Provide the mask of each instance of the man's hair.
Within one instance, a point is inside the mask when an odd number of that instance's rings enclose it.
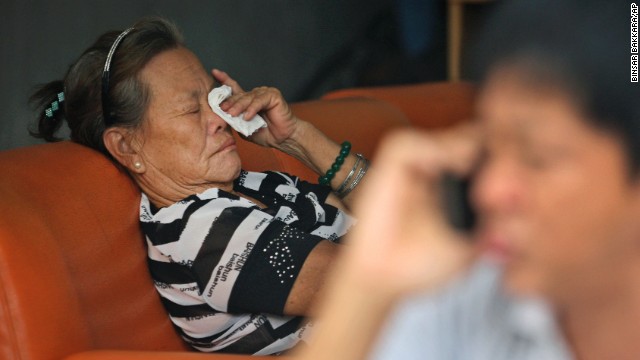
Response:
[[[509,67],[525,75],[526,79],[538,85],[555,87],[567,94],[580,108],[591,125],[614,134],[622,141],[628,156],[631,171],[636,175],[640,169],[640,83],[631,83],[631,3],[626,1],[578,0],[511,0],[499,5],[473,48],[472,57],[466,60],[472,62],[474,78],[482,81],[493,71],[500,68]]]

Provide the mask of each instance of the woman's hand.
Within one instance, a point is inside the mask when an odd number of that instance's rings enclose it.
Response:
[[[263,146],[276,147],[283,142],[293,136],[299,122],[299,119],[295,117],[279,90],[269,87],[259,87],[247,92],[242,89],[237,82],[224,72],[214,69],[212,73],[215,79],[221,84],[230,86],[233,91],[233,95],[220,104],[221,109],[233,116],[237,116],[243,113],[244,118],[248,120],[259,113],[267,123],[267,128],[260,129],[255,133],[249,137],[251,141]]]
[[[463,239],[463,235],[451,228],[444,216],[439,191],[440,178],[443,172],[463,173],[470,169],[477,149],[475,131],[468,127],[451,132],[434,135],[408,131],[397,133],[385,139],[375,160],[375,172],[371,172],[367,183],[355,205],[355,213],[360,221],[350,235],[341,274],[348,277],[345,272],[350,272],[356,282],[380,296],[388,296],[390,300],[414,291],[434,288],[445,282],[455,273],[465,267],[472,257],[472,249],[468,242]]]

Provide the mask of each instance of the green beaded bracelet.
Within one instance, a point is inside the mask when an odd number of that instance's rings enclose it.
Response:
[[[324,185],[330,185],[331,181],[335,175],[340,169],[345,159],[349,155],[351,148],[351,143],[348,141],[344,141],[341,145],[341,149],[339,154],[336,158],[330,169],[323,175],[318,178],[319,184]]]

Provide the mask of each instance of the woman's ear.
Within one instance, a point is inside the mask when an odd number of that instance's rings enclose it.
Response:
[[[129,129],[117,127],[112,127],[105,130],[103,137],[103,141],[108,151],[119,163],[125,167],[132,173],[144,173],[144,165],[140,151],[141,146],[137,146],[137,143],[135,133]]]

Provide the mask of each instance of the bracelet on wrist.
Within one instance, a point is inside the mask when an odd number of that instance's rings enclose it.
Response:
[[[353,166],[346,178],[343,181],[336,191],[337,195],[338,194],[342,193],[350,182],[356,171],[361,161],[365,160],[364,159],[363,155],[359,153],[355,154],[356,158],[356,161]]]
[[[345,159],[349,155],[351,148],[351,143],[348,141],[344,141],[341,145],[341,149],[339,154],[336,158],[330,169],[327,170],[325,174],[319,177],[318,180],[319,184],[329,186],[336,173],[339,171]]]
[[[369,161],[363,157],[362,158],[362,163],[363,163],[354,179],[349,186],[342,191],[340,191],[336,194],[341,198],[343,198],[351,192],[360,182],[366,173],[369,167]]]

